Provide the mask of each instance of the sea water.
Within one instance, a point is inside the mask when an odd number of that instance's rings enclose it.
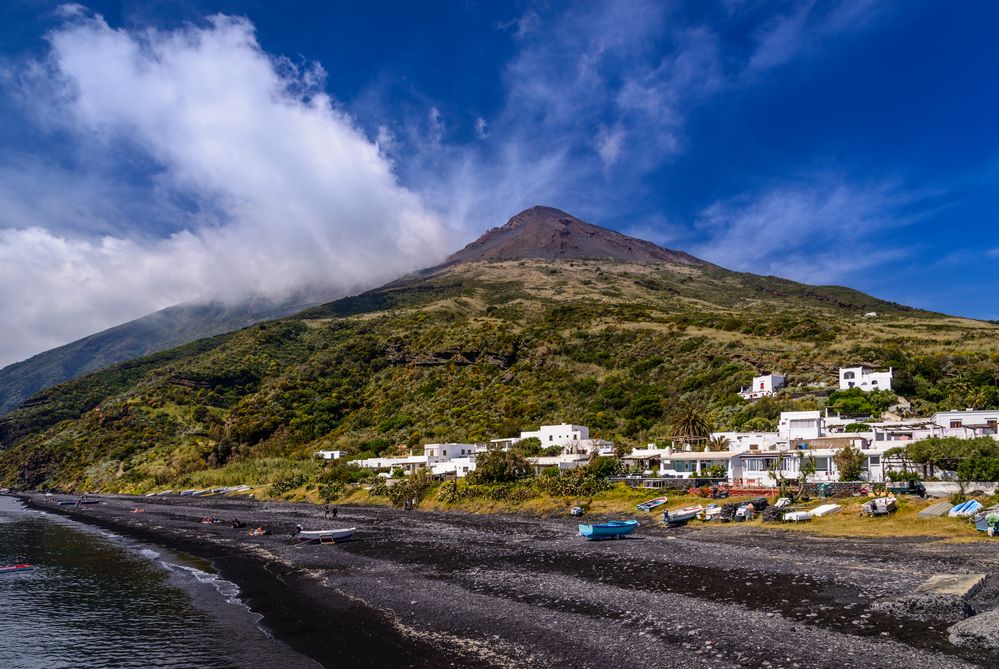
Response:
[[[0,574],[0,669],[49,669],[157,667],[164,668],[276,668],[315,667],[319,666],[271,638],[259,624],[259,618],[239,602],[237,587],[214,574],[209,564],[85,526],[67,519],[24,508],[15,498],[0,496],[0,565],[34,564],[35,572]]]

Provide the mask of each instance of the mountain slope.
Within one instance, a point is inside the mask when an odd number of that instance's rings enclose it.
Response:
[[[0,369],[0,415],[7,413],[41,390],[81,375],[148,354],[172,348],[198,339],[236,330],[256,322],[276,318],[298,311],[318,301],[296,298],[278,303],[260,300],[246,302],[237,306],[229,306],[219,303],[176,305],[42,353]]]
[[[466,441],[505,436],[542,422],[572,421],[589,425],[595,433],[632,446],[664,437],[666,415],[680,402],[701,406],[720,428],[772,420],[781,409],[818,406],[812,397],[746,404],[733,393],[761,368],[784,372],[794,388],[829,388],[841,363],[894,366],[897,388],[920,408],[961,406],[970,389],[985,387],[999,371],[995,325],[913,310],[845,288],[809,286],[781,279],[731,272],[709,264],[686,261],[535,259],[529,247],[510,260],[454,262],[366,293],[82,377],[53,389],[37,402],[0,419],[0,481],[26,486],[55,485],[137,490],[156,485],[204,484],[220,480],[261,483],[321,446],[375,454],[431,441]]]

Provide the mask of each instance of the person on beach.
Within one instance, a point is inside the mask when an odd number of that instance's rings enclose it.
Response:
[[[332,510],[332,518],[335,519],[337,518],[338,512],[336,507],[333,507]]]
[[[329,513],[330,509],[329,505],[325,505],[324,508],[324,519],[328,519],[329,517]]]

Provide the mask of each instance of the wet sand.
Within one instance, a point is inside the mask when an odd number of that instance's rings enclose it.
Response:
[[[263,617],[263,624],[295,650],[328,666],[377,667],[864,667],[894,665],[933,667],[999,666],[998,652],[957,647],[949,642],[946,621],[890,617],[870,607],[880,599],[906,595],[933,573],[999,572],[999,547],[993,543],[946,544],[919,539],[833,539],[745,526],[662,529],[648,515],[633,539],[589,543],[578,538],[573,520],[402,511],[369,507],[342,507],[337,521],[324,521],[321,506],[219,498],[109,498],[84,510],[54,505],[57,498],[32,495],[26,499],[35,506],[210,560],[224,577],[240,586],[242,599]],[[357,526],[355,539],[334,545],[302,545],[290,538],[297,522],[309,529]],[[206,515],[268,527],[274,534],[257,538],[226,525],[204,525],[199,520]],[[992,577],[972,603],[979,612],[999,605],[999,579]]]

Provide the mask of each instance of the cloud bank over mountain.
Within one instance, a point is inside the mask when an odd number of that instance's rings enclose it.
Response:
[[[0,365],[180,301],[219,298],[234,302],[255,294],[279,300],[305,287],[331,296],[355,291],[441,259],[450,247],[447,230],[415,193],[399,184],[391,162],[323,90],[325,72],[317,65],[296,63],[264,53],[248,20],[214,15],[206,24],[168,31],[114,29],[102,18],[77,9],[50,35],[48,57],[22,64],[6,77],[41,128],[77,147],[78,164],[72,168],[6,156],[2,170],[14,177],[0,188],[0,317],[7,326],[0,333]],[[140,165],[152,187],[114,183],[115,165]]]

